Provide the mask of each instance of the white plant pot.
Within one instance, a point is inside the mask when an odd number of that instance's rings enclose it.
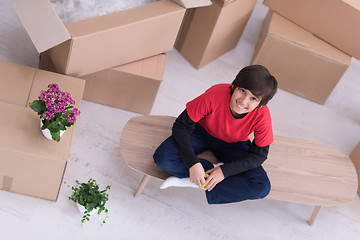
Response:
[[[41,129],[41,128],[43,125],[43,123],[41,119],[40,118],[40,129],[42,132],[42,133],[47,139],[52,140],[54,141],[51,136],[50,130],[48,129],[43,129],[45,130]],[[60,130],[60,137],[64,134],[65,130]]]
[[[83,214],[84,214],[85,210],[86,210],[85,207],[77,203],[76,204],[77,208],[80,213]],[[96,213],[97,213],[97,209],[94,209],[90,212],[88,213],[91,215],[92,215]]]

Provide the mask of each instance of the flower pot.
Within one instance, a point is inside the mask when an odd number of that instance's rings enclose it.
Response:
[[[47,139],[55,141],[52,139],[52,137],[49,129],[43,129],[45,130],[41,129],[41,128],[43,125],[43,123],[41,119],[40,118],[40,129],[42,132],[42,133]],[[60,137],[64,134],[65,130],[60,130]]]
[[[76,204],[77,208],[80,213],[83,214],[84,214],[85,210],[86,210],[84,206],[77,203]],[[88,213],[91,215],[92,215],[96,213],[97,213],[97,209],[94,209],[90,212]]]

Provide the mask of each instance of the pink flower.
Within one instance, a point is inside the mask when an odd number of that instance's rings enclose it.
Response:
[[[41,114],[41,119],[51,120],[51,122],[57,121],[62,118],[57,117],[61,116],[65,117],[69,123],[75,123],[77,117],[80,113],[79,109],[74,108],[75,102],[70,93],[61,91],[59,88],[58,84],[53,83],[48,85],[48,89],[46,91],[42,89],[37,99],[45,103],[46,111]]]
[[[54,118],[54,116],[51,112],[47,111],[46,111],[42,114],[42,118],[49,120],[52,120],[50,119]]]
[[[72,111],[73,114],[77,116],[81,113],[80,112],[77,108],[74,108]]]
[[[75,115],[71,113],[67,118],[66,118],[69,123],[74,123],[76,120],[76,116]]]

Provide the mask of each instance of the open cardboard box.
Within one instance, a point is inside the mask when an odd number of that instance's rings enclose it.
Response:
[[[238,43],[257,1],[255,0],[236,0],[232,1],[226,0],[213,0],[213,4],[210,6],[192,9],[188,9],[185,16],[177,39],[175,44],[175,48],[197,69],[202,67],[234,48],[235,48]]]
[[[274,11],[311,32],[320,38],[345,52],[349,55],[354,57],[360,59],[360,0],[264,0],[264,5],[265,5]]]
[[[83,76],[128,63],[166,52],[172,50],[181,24],[186,10],[185,8],[169,0],[162,0],[141,6],[105,15],[71,23],[64,25],[51,5],[50,0],[13,0],[12,5],[24,27],[28,33],[39,53],[43,52],[49,49],[49,55],[60,73],[73,76]]]
[[[49,83],[57,83],[62,91],[70,92],[76,103],[76,107],[80,106],[84,88],[85,81],[80,79],[2,61],[0,61],[0,81],[1,85],[0,92],[0,129],[1,133],[0,140],[0,187],[3,190],[46,199],[55,201],[58,195],[66,165],[70,152],[73,135],[74,135],[75,125],[67,129],[59,142],[46,139],[41,133],[39,116],[28,105],[29,102],[36,100],[41,90],[46,90]]]
[[[297,25],[274,12],[270,10],[264,22],[262,33],[257,44],[252,62],[252,64],[261,64],[267,67],[272,74],[276,77],[280,88],[321,104],[324,103],[350,64],[351,57]]]
[[[164,53],[134,62],[98,72],[81,77],[81,78],[86,80],[86,82],[83,99],[86,100],[143,114],[150,114],[154,102],[159,88],[162,81],[166,62],[167,54]],[[50,71],[57,72],[56,68],[49,57],[46,52],[40,53],[40,62],[39,66],[41,69]]]

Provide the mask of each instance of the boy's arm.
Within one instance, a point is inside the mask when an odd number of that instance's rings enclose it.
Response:
[[[236,175],[251,169],[253,169],[261,165],[267,158],[268,153],[269,149],[269,145],[264,147],[260,147],[256,145],[253,140],[251,144],[247,154],[242,158],[240,159],[220,166],[225,178],[229,176]]]
[[[186,108],[177,118],[174,123],[172,129],[172,135],[176,149],[178,150],[179,155],[181,158],[185,163],[189,169],[195,164],[199,162],[199,160],[196,155],[191,145],[190,136],[194,129],[195,129],[195,125],[196,123],[191,119],[187,113],[187,112]]]

